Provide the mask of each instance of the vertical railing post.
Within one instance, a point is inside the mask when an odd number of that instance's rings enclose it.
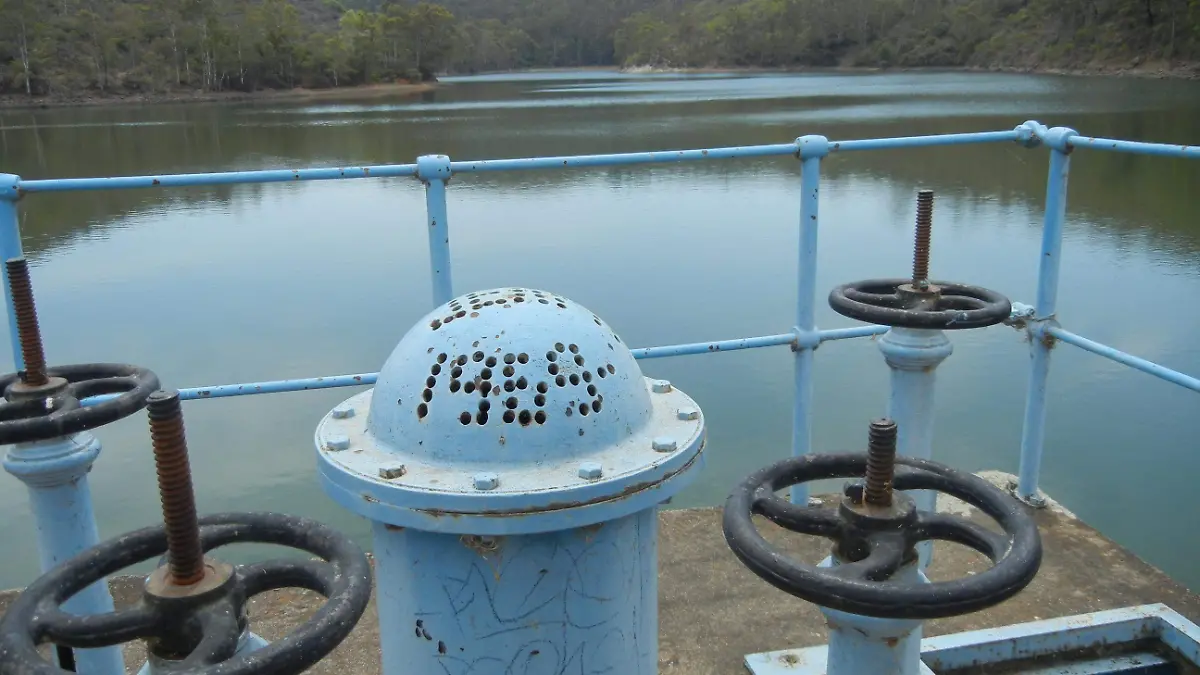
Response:
[[[1056,321],[1056,309],[1071,150],[1068,140],[1077,133],[1072,129],[1055,127],[1044,132],[1042,140],[1051,150],[1048,177],[1038,284],[1034,315],[1027,324],[1030,335],[1031,367],[1025,410],[1017,490],[1016,496],[1029,504],[1040,505],[1044,503],[1038,487],[1043,448],[1047,398],[1046,394],[1053,337],[1045,331],[1046,326]]]
[[[19,258],[23,255],[17,208],[17,202],[20,197],[19,186],[20,180],[18,176],[7,174],[0,174],[0,266],[4,261],[14,258]],[[12,372],[18,372],[25,368],[18,337],[16,315],[10,288],[6,277],[3,285],[7,311],[9,334],[14,366]]]
[[[811,424],[812,416],[812,378],[814,351],[821,343],[815,324],[816,275],[819,223],[819,193],[821,160],[829,154],[830,145],[826,136],[808,135],[797,139],[798,156],[801,161],[801,207],[799,231],[798,282],[796,338],[792,348],[794,353],[794,392],[792,456],[801,456],[811,452],[812,438]],[[790,497],[793,503],[806,504],[809,497],[807,485],[792,486]]]
[[[433,298],[435,307],[448,302],[453,298],[446,186],[452,175],[450,157],[443,155],[428,155],[417,158],[417,176],[425,186],[428,223],[429,250]]]

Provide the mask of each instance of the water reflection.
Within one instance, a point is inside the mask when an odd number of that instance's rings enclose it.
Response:
[[[1099,135],[1189,143],[1200,142],[1200,90],[1192,84],[993,75],[623,76],[589,73],[460,78],[423,98],[368,105],[261,104],[60,110],[0,114],[5,168],[31,178],[401,163],[432,151],[462,159],[779,143],[809,132],[844,138],[1004,129],[1032,117]],[[20,206],[49,356],[55,362],[125,360],[153,367],[170,387],[377,370],[403,332],[429,308],[423,193],[415,180],[389,179],[29,196]],[[544,287],[572,298],[614,324],[627,343],[640,346],[783,332],[792,326],[795,302],[798,165],[782,158],[632,167],[460,175],[452,182],[450,210],[456,285],[461,291],[495,285]],[[832,155],[824,165],[819,287],[907,270],[913,193],[920,186],[937,190],[933,267],[936,276],[988,286],[1030,303],[1035,290],[1047,154],[1009,145]],[[1200,164],[1079,151],[1074,157],[1060,307],[1070,328],[1189,372],[1200,372],[1200,351],[1187,336],[1200,327],[1200,317],[1167,304],[1200,293],[1200,229],[1188,211]],[[1195,413],[1195,399],[1164,384],[1065,347],[1055,351],[1045,470],[1045,487],[1082,516],[1194,587],[1200,579],[1186,561],[1200,554],[1200,544],[1164,534],[1200,515],[1194,504],[1164,515],[1140,495],[1183,492],[1198,463],[1184,418]],[[310,434],[321,415],[352,390],[198,402],[185,407],[201,509],[277,509],[318,517],[367,539],[365,526],[321,496],[314,477]],[[789,451],[791,402],[790,352],[780,349],[642,363],[648,374],[670,378],[700,401],[712,426],[707,470],[677,505],[718,503],[742,474]],[[965,468],[1015,470],[1028,358],[1019,335],[1000,327],[953,336],[956,353],[939,372],[937,457]],[[816,443],[828,451],[862,447],[867,419],[883,411],[888,375],[871,340],[823,345],[817,360]],[[136,416],[100,433],[107,448],[92,475],[104,536],[154,521],[156,498],[144,419]],[[0,490],[1,538],[30,537],[24,494]],[[26,583],[37,564],[32,551],[9,551],[0,560],[0,584]],[[820,304],[821,327],[852,325]],[[561,105],[580,96],[622,105]],[[1152,514],[1165,526],[1154,530],[1138,525]],[[852,109],[892,111],[846,119]]]

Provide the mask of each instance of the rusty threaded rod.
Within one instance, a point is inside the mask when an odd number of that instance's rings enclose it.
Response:
[[[44,351],[26,259],[22,257],[6,260],[6,267],[24,366],[21,377],[24,383],[31,386],[42,386],[48,383]]]
[[[177,585],[190,585],[202,580],[205,572],[183,422],[178,391],[160,391],[153,392],[148,398],[147,405],[161,501],[168,542],[168,562],[171,581]]]
[[[869,429],[868,456],[864,502],[877,506],[891,506],[897,442],[897,426],[894,421],[885,418],[871,421]]]
[[[928,282],[931,233],[931,223],[934,191],[926,189],[918,192],[917,201],[916,227],[913,264],[913,285],[920,287],[922,282]]]

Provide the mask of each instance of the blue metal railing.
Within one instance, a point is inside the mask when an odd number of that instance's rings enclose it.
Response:
[[[1198,379],[1071,333],[1056,324],[1056,305],[1071,151],[1081,149],[1200,159],[1199,147],[1137,142],[1079,136],[1074,130],[1028,121],[1008,131],[832,141],[822,136],[806,136],[785,144],[637,153],[465,161],[452,161],[446,156],[424,156],[413,164],[378,166],[22,181],[18,176],[0,174],[0,256],[6,259],[23,255],[15,201],[30,193],[396,177],[416,177],[426,185],[430,264],[434,304],[443,304],[453,297],[446,182],[455,174],[501,171],[580,168],[725,159],[795,156],[802,162],[797,308],[795,326],[789,333],[710,342],[633,349],[635,358],[645,359],[789,345],[795,356],[795,393],[792,449],[795,454],[808,453],[811,446],[812,359],[815,348],[825,341],[871,336],[887,331],[880,325],[821,331],[815,325],[821,162],[829,153],[1007,142],[1032,148],[1044,145],[1051,149],[1037,295],[1033,307],[1015,304],[1012,322],[1027,329],[1033,354],[1021,446],[1018,496],[1036,500],[1043,442],[1050,349],[1059,340],[1200,393]],[[181,389],[181,397],[189,400],[375,384],[377,372]],[[5,284],[15,368],[23,368],[9,290]]]

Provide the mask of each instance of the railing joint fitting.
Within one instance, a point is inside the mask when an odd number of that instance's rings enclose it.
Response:
[[[21,180],[18,175],[0,173],[0,201],[4,201],[15,202],[21,199],[26,193],[20,188]]]
[[[798,327],[793,328],[794,339],[790,344],[791,351],[796,353],[807,350],[816,350],[821,345],[823,341],[819,330],[815,326],[810,330],[805,330]]]
[[[1043,142],[1049,147],[1054,150],[1068,155],[1072,152],[1073,147],[1070,143],[1070,139],[1078,135],[1076,131],[1070,128],[1064,127],[1055,127],[1045,131],[1042,137]]]
[[[1044,125],[1034,120],[1029,120],[1018,126],[1014,129],[1017,135],[1016,142],[1026,148],[1036,148],[1042,145],[1043,141],[1043,136],[1048,129]]]
[[[805,135],[797,138],[795,142],[797,147],[796,158],[802,159],[823,158],[829,154],[831,150],[831,146],[827,137],[820,135]]]
[[[443,155],[425,155],[417,158],[417,167],[416,176],[423,184],[428,185],[431,180],[440,180],[447,184],[453,176],[450,157]]]

